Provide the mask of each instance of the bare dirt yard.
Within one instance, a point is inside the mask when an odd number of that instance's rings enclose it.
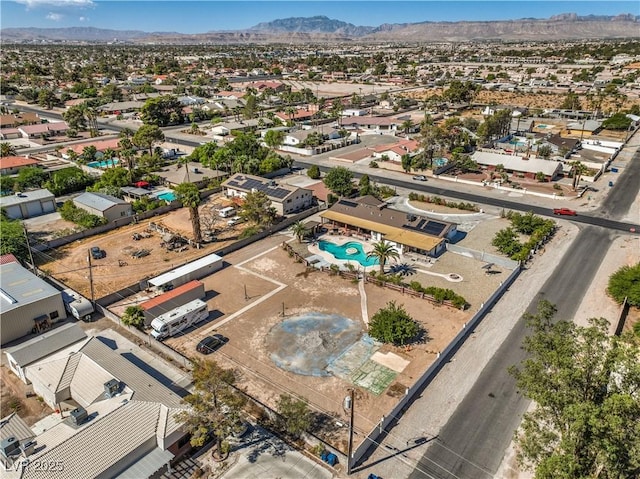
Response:
[[[228,226],[226,220],[217,217],[217,210],[228,205],[228,201],[219,195],[212,195],[199,207],[203,231],[212,230],[217,240],[204,245],[203,249],[194,249],[190,247],[181,252],[169,251],[161,247],[161,233],[152,231],[150,237],[134,241],[132,234],[146,232],[151,221],[192,240],[191,223],[188,210],[184,208],[135,224],[128,225],[93,237],[79,240],[46,253],[38,254],[38,264],[41,269],[85,296],[90,297],[88,257],[88,249],[96,245],[107,254],[103,259],[92,260],[92,270],[95,298],[99,298],[133,284],[143,279],[149,278],[225,247],[237,239],[244,225]],[[144,249],[149,250],[149,255],[139,258],[132,257],[131,253]]]
[[[357,386],[356,431],[367,434],[430,365],[470,318],[480,305],[510,273],[495,265],[496,275],[487,276],[481,263],[463,256],[446,253],[433,263],[410,263],[405,270],[407,282],[417,280],[424,286],[433,285],[452,289],[465,297],[471,306],[465,311],[438,305],[391,290],[338,277],[316,270],[309,270],[289,256],[281,247],[282,241],[288,241],[297,248],[311,248],[308,243],[299,244],[288,234],[282,233],[225,256],[226,267],[203,280],[210,314],[207,321],[179,336],[167,339],[164,343],[189,357],[202,357],[194,348],[201,339],[215,332],[228,337],[230,341],[209,357],[238,371],[241,388],[273,408],[279,396],[285,393],[304,397],[321,418],[318,429],[339,448],[346,449],[346,429],[335,423],[347,424],[342,402],[349,388]],[[408,347],[381,345],[366,339],[367,321],[391,301],[399,303],[426,330],[423,340]],[[344,334],[344,323],[356,334],[355,343],[335,356],[332,349]],[[148,299],[149,293],[144,291],[114,304],[110,309],[118,315],[128,306]],[[325,360],[327,368],[309,373],[298,373],[307,363]],[[282,359],[282,349],[294,350],[294,357]],[[328,327],[317,326],[312,319],[319,315]],[[453,283],[445,278],[453,272],[461,279]],[[295,334],[287,335],[289,326]]]
[[[0,404],[1,408],[0,417],[5,417],[14,412],[18,413],[23,420],[30,426],[53,412],[44,402],[34,395],[27,397],[28,387],[16,375],[12,373],[4,362],[3,356],[3,363],[0,369]]]

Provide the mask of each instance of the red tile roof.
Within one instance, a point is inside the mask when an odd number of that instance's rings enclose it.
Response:
[[[166,302],[171,300],[187,291],[195,288],[202,284],[199,280],[193,280],[172,290],[157,296],[141,304],[140,307],[144,310],[148,310],[152,308],[160,305]]]
[[[14,255],[9,253],[10,254],[1,255],[0,258],[0,264],[4,264],[13,263],[13,262],[18,263],[17,259]]]
[[[38,164],[37,160],[25,157],[19,156],[8,156],[0,158],[0,169],[4,169],[15,168],[25,166],[30,166]]]

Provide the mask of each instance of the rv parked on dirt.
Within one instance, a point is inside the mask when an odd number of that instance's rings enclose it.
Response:
[[[191,326],[205,320],[209,314],[206,303],[199,299],[197,299],[157,317],[151,323],[152,332],[151,336],[158,340],[162,340],[185,330]]]

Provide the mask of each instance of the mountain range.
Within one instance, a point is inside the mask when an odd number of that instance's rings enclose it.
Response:
[[[358,26],[324,16],[284,18],[258,24],[246,30],[224,31],[214,31],[196,34],[186,34],[174,32],[153,32],[116,30],[91,27],[45,28],[4,28],[0,30],[0,38],[3,43],[55,41],[60,42],[107,42],[118,41],[138,43],[172,43],[181,44],[204,43],[283,43],[326,42],[386,42],[393,41],[412,42],[473,41],[490,40],[519,41],[590,39],[625,38],[640,38],[640,16],[625,14],[614,16],[579,16],[574,13],[567,13],[544,19],[528,18],[504,21],[421,22],[417,23],[387,24],[376,26]]]

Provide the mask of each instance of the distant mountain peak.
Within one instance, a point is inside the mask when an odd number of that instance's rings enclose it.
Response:
[[[366,35],[375,29],[374,27],[364,26],[356,26],[350,23],[330,18],[323,15],[308,17],[293,17],[278,19],[268,22],[262,22],[252,27],[247,31],[272,32],[280,33],[285,32],[320,33],[333,33],[345,35],[356,36]]]

